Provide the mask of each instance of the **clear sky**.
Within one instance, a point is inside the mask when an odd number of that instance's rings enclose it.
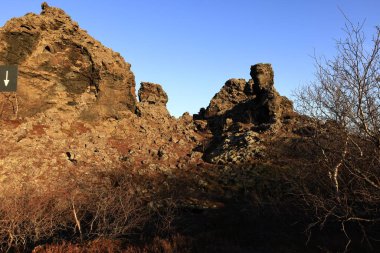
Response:
[[[380,0],[274,0],[270,1],[242,0],[114,0],[110,1],[88,0],[77,1],[71,0],[49,0],[48,5],[62,8],[84,29],[106,46],[118,52],[131,64],[138,85],[142,80],[162,84],[169,97],[168,110],[175,116],[179,116],[184,112],[197,113],[200,107],[206,107],[213,96],[229,78],[250,78],[249,73],[251,65],[261,62],[272,63],[275,73],[275,86],[281,94],[291,97],[292,90],[313,80],[314,69],[312,55],[316,54],[331,57],[335,52],[335,40],[343,36],[342,29],[346,21],[339,8],[355,23],[365,21],[365,30],[369,37],[375,31],[374,27],[380,24]],[[39,13],[41,1],[31,0],[0,0],[1,7],[0,26],[13,17],[21,16],[29,12]]]

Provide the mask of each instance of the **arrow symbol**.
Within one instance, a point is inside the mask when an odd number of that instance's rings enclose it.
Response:
[[[6,79],[4,81],[5,86],[8,86],[9,82],[8,77],[8,71],[6,71]]]

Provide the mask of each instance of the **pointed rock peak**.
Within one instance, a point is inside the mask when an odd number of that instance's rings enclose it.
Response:
[[[228,80],[218,93],[214,96],[206,110],[201,111],[196,117],[208,119],[212,120],[215,119],[214,126],[221,129],[224,127],[219,122],[224,122],[228,117],[235,122],[250,123],[258,126],[263,125],[268,126],[279,123],[293,113],[293,109],[292,102],[285,97],[280,96],[274,86],[274,73],[271,64],[260,63],[251,66],[250,70],[251,80],[247,81],[243,79],[232,79]]]
[[[47,3],[47,2],[43,2],[41,5],[41,9],[44,10],[50,7],[49,6]]]
[[[65,11],[59,8],[49,6],[47,2],[43,2],[41,5],[41,10],[42,8],[41,15],[48,16],[52,16],[57,19],[60,19],[65,18],[71,20],[71,18],[65,12]]]
[[[257,94],[264,90],[272,90],[274,85],[274,73],[271,64],[265,63],[261,63],[253,65],[252,64],[250,74],[253,80],[254,84],[253,88]]]

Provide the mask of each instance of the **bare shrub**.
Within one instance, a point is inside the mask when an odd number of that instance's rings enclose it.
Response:
[[[62,172],[59,185],[55,184],[53,178],[44,185],[35,185],[25,181],[22,187],[16,187],[5,188],[0,196],[0,251],[24,251],[33,246],[51,241],[70,240],[82,242],[99,238],[111,238],[125,237],[142,228],[149,217],[151,211],[146,207],[146,203],[127,176],[121,177],[117,186],[110,178],[110,174],[91,173],[90,175],[73,177]]]
[[[47,195],[41,196],[37,194],[31,189],[23,189],[15,191],[14,189],[4,192],[0,199],[1,204],[0,209],[0,251],[7,251],[13,248],[21,248],[25,249],[28,243],[45,240],[54,235],[64,228],[67,225],[65,217],[67,214],[67,210],[59,208],[56,200],[58,196],[54,193],[50,193]]]
[[[379,239],[374,238],[374,227],[379,225],[380,219],[380,152],[380,31],[378,26],[370,44],[366,42],[362,24],[355,25],[348,21],[345,27],[346,38],[337,42],[337,56],[331,60],[315,59],[317,71],[315,82],[296,92],[298,110],[302,113],[311,116],[310,121],[315,131],[308,139],[311,153],[307,157],[314,157],[304,162],[300,183],[301,195],[314,220],[309,226],[308,231],[312,231],[314,227],[324,228],[326,224],[339,223],[341,231],[348,240],[344,250],[348,250],[353,239],[360,233],[362,238],[357,240],[372,249],[372,243]]]

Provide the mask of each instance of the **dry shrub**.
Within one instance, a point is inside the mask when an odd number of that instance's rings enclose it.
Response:
[[[362,136],[352,133],[335,122],[331,121],[323,122],[310,119],[310,125],[313,129],[313,134],[295,138],[287,141],[281,140],[273,145],[272,151],[277,155],[276,160],[284,169],[286,176],[282,177],[282,184],[290,185],[282,201],[287,201],[293,213],[297,213],[298,222],[303,224],[307,237],[307,244],[311,247],[318,247],[326,251],[335,252],[367,250],[369,252],[375,252],[379,248],[380,230],[380,212],[379,208],[380,204],[380,151],[375,143]],[[282,207],[280,212],[285,212]]]
[[[116,240],[102,239],[91,241],[85,244],[78,244],[65,242],[58,244],[41,246],[37,247],[33,250],[33,253],[115,253],[119,252],[128,253],[175,253],[179,252],[184,253],[191,252],[191,240],[188,238],[180,235],[176,235],[169,239],[165,239],[156,237],[150,242],[145,245],[140,245],[136,246],[132,245],[123,245],[120,241]]]
[[[51,192],[41,195],[32,189],[27,187],[23,187],[20,189],[9,189],[1,194],[0,201],[1,201],[0,212],[0,240],[1,251],[7,251],[12,248],[18,248],[25,249],[30,242],[34,242],[46,240],[63,230],[69,225],[68,222],[69,210],[63,206],[60,205],[58,200],[62,197],[56,192]]]
[[[380,89],[380,27],[376,27],[370,42],[364,32],[363,24],[354,24],[348,19],[344,28],[345,38],[336,41],[337,55],[331,59],[319,58],[315,57],[316,73],[316,81],[296,92],[298,110],[302,113],[311,117],[314,124],[314,134],[310,136],[310,149],[314,151],[310,159],[305,161],[300,182],[301,195],[315,220],[309,227],[309,231],[316,226],[322,228],[331,223],[337,225],[346,238],[347,242],[344,249],[348,251],[351,243],[355,240],[361,245],[366,245],[370,250],[379,239],[380,205],[380,101],[379,93]]]
[[[341,233],[346,242],[340,246],[347,251],[352,243],[357,244],[352,247],[363,247],[369,249],[373,249],[380,235],[376,229],[379,225],[380,219],[380,180],[380,170],[379,151],[373,142],[364,140],[351,135],[339,128],[330,128],[326,131],[321,128],[318,135],[310,139],[310,150],[319,150],[313,153],[314,159],[305,160],[303,165],[300,169],[297,182],[299,195],[303,203],[303,207],[309,214],[311,221],[306,231],[312,236],[312,231],[316,232],[322,230],[330,230],[334,233]]]
[[[59,240],[86,241],[98,238],[116,238],[126,236],[141,229],[149,217],[150,213],[146,203],[130,180],[126,173],[115,183],[109,173],[91,173],[91,175],[73,176],[62,172],[58,181],[52,178],[47,182],[43,182],[39,185],[34,185],[30,182],[24,182],[21,187],[14,187],[4,188],[0,197],[0,251],[25,251],[36,245]],[[56,184],[54,182],[61,182]]]

